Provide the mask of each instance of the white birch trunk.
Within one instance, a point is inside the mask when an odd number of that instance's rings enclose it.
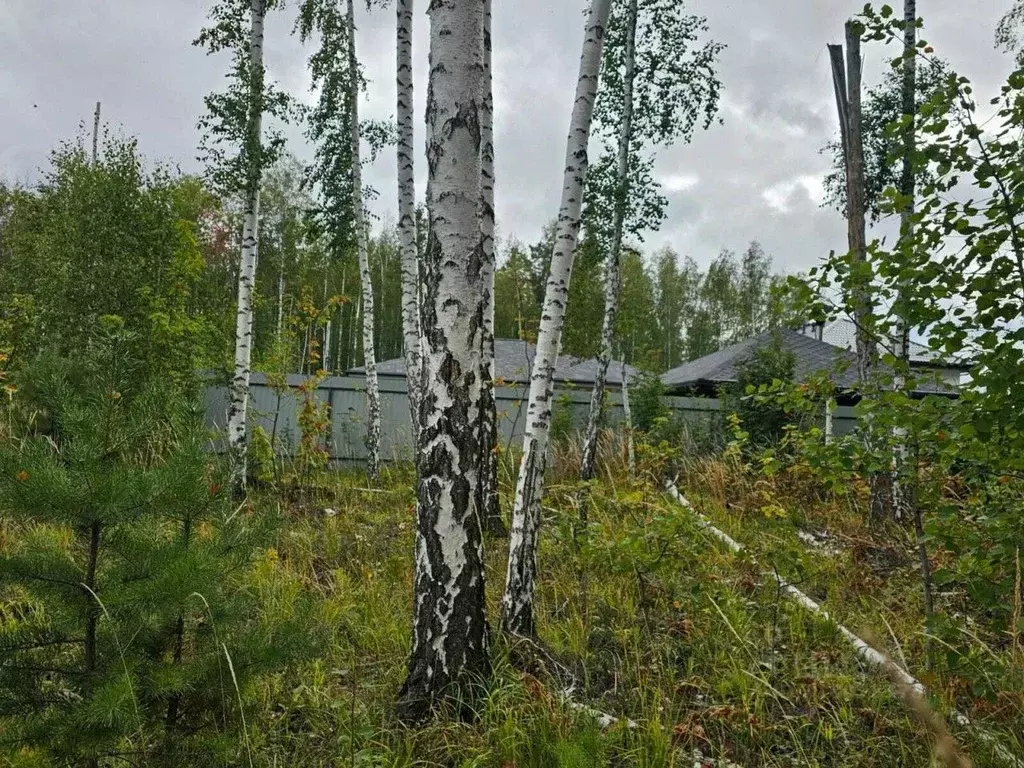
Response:
[[[374,342],[374,301],[371,270],[369,263],[362,183],[359,114],[359,83],[355,42],[354,5],[353,0],[348,0],[347,4],[351,111],[351,151],[352,157],[353,211],[360,275],[363,308],[362,329],[367,407],[367,474],[372,481],[379,477],[381,419],[380,400]]]
[[[322,360],[322,367],[325,371],[330,372],[331,360],[331,353],[332,325],[332,321],[328,320],[325,327]]]
[[[916,0],[904,0],[904,55],[903,68],[902,111],[904,119],[909,121],[903,132],[903,157],[900,188],[900,194],[906,197],[906,203],[901,213],[901,238],[905,241],[911,241],[914,233],[913,217],[915,210],[915,177],[912,157],[915,147],[916,99]],[[905,485],[908,468],[908,451],[906,430],[898,426],[894,431],[893,515],[897,521],[909,516],[911,504],[910,491]],[[909,369],[910,361],[910,342],[905,303],[908,299],[909,286],[904,282],[900,282],[897,300],[893,345],[896,357]],[[899,365],[894,385],[899,392],[907,389],[907,382]]]
[[[414,446],[418,448],[419,442],[421,388],[421,339],[419,293],[419,260],[416,244],[414,146],[412,50],[413,0],[396,0],[397,16],[397,115],[398,137],[397,148],[398,214],[398,238],[401,251],[402,277],[402,313],[404,348],[409,401],[413,430]]]
[[[613,222],[613,232],[605,270],[605,308],[602,332],[602,342],[592,394],[588,421],[581,458],[581,479],[588,480],[594,477],[595,470],[598,432],[603,412],[607,373],[611,358],[618,308],[621,277],[620,272],[620,259],[627,200],[629,189],[630,146],[633,128],[633,85],[635,77],[635,42],[638,8],[637,0],[630,0],[627,19],[622,115],[620,129],[617,164],[617,190]]]
[[[284,289],[285,285],[285,257],[283,247],[283,238],[279,238],[280,242],[280,259],[277,292],[276,340],[280,344],[282,338],[283,326]]]
[[[425,271],[422,316],[425,333],[422,351],[423,385],[415,573],[413,639],[407,677],[400,694],[399,713],[407,721],[423,720],[437,701],[460,690],[465,695],[490,674],[489,645],[485,603],[482,527],[476,499],[479,466],[478,426],[481,385],[479,374],[483,308],[483,274],[480,256],[480,151],[479,112],[481,99],[483,6],[480,0],[433,0],[430,6],[430,75],[427,102],[428,205],[430,224],[424,264]]]
[[[498,492],[497,413],[494,391],[494,321],[495,241],[493,114],[491,15],[492,0],[484,0],[483,45],[483,94],[480,111],[481,155],[480,210],[481,273],[484,295],[483,332],[481,338],[481,393],[479,507],[486,529],[492,534],[500,536],[507,533],[501,516]]]
[[[627,443],[627,463],[628,473],[630,477],[636,476],[636,464],[632,417],[629,396],[629,377],[626,364],[623,362],[621,366],[621,385],[624,419],[625,431]]]
[[[238,304],[237,308],[234,371],[230,391],[230,403],[228,415],[228,434],[229,448],[232,455],[232,481],[236,491],[243,491],[246,481],[247,413],[251,367],[253,311],[252,302],[258,256],[258,232],[261,172],[258,166],[248,170],[243,229],[241,261],[238,280]],[[252,146],[261,143],[262,125],[262,85],[265,0],[252,0],[251,7],[250,54],[250,99],[246,141]],[[259,162],[250,157],[250,163]]]
[[[537,566],[537,542],[553,397],[553,375],[560,344],[575,252],[578,239],[584,185],[589,163],[587,150],[599,78],[604,36],[612,0],[592,0],[586,24],[579,74],[567,143],[562,195],[556,227],[556,234],[531,377],[524,442],[512,519],[508,565],[502,608],[502,629],[510,634],[533,635],[535,630],[533,609]]]

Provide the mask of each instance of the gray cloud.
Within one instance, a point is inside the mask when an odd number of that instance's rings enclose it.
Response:
[[[722,247],[741,249],[752,239],[760,240],[782,270],[800,271],[845,243],[845,225],[836,213],[820,208],[819,183],[830,162],[818,152],[834,133],[835,119],[825,43],[841,39],[843,19],[861,8],[860,0],[690,0],[693,11],[707,15],[714,36],[727,44],[720,73],[725,87],[723,122],[696,136],[692,144],[663,151],[657,166],[671,203],[663,229],[644,238],[649,249],[667,245],[705,265]],[[96,100],[103,101],[105,118],[137,137],[145,155],[196,170],[197,122],[205,93],[222,86],[226,58],[209,58],[191,45],[208,9],[207,0],[4,0],[0,5],[0,102],[6,107],[0,126],[0,175],[10,180],[30,181],[46,163],[48,151],[61,139],[73,137],[80,122],[89,118]],[[583,0],[523,0],[494,3],[498,219],[502,237],[531,241],[557,212],[566,132],[582,34]],[[985,94],[993,93],[1011,64],[991,47],[993,26],[1009,4],[1003,0],[929,0],[925,37]],[[358,46],[372,86],[363,107],[365,116],[386,117],[395,113],[393,11],[360,12]],[[285,88],[308,100],[307,53],[290,34],[292,18],[287,10],[270,18],[267,47],[268,67]],[[394,205],[394,156],[387,152],[366,172],[367,181],[381,192],[375,211],[385,219]],[[419,116],[424,110],[428,23],[420,1],[415,30],[416,102]],[[891,54],[868,49],[867,82],[877,79]],[[288,128],[291,150],[304,159],[310,154],[298,127]],[[422,124],[417,122],[417,144],[423,145]]]

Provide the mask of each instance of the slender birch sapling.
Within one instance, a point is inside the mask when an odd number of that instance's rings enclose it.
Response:
[[[258,257],[260,190],[263,173],[280,155],[284,142],[280,132],[271,132],[264,138],[263,123],[264,114],[285,121],[289,114],[290,98],[267,82],[264,63],[264,30],[267,13],[277,7],[279,0],[220,0],[210,11],[210,26],[203,29],[194,44],[205,48],[210,54],[229,51],[233,56],[227,91],[206,96],[206,113],[199,123],[203,136],[201,147],[209,175],[216,189],[226,197],[241,200],[244,216],[238,284],[234,364],[228,416],[228,441],[234,467],[232,483],[236,491],[244,490],[246,475],[247,417],[252,350],[253,296]]]
[[[686,13],[685,4],[674,0],[630,0],[613,6],[602,71],[603,83],[596,107],[597,132],[605,149],[587,183],[584,226],[600,245],[605,257],[605,304],[601,344],[581,460],[581,479],[588,480],[594,475],[598,431],[602,414],[607,374],[616,333],[619,302],[621,248],[626,233],[640,238],[642,231],[657,229],[665,215],[666,202],[653,175],[654,149],[681,141],[688,144],[697,126],[707,128],[717,115],[721,85],[714,70],[723,45],[712,41],[700,42],[708,30],[705,18]]]
[[[507,572],[502,604],[501,629],[509,634],[529,636],[535,634],[534,604],[540,510],[553,404],[553,375],[561,338],[574,258],[579,235],[584,189],[589,166],[588,145],[599,80],[602,53],[611,0],[592,0],[586,21],[577,86],[569,125],[562,192],[530,384],[526,428],[513,511]]]
[[[412,68],[412,37],[414,0],[396,0],[397,59],[396,63],[397,117],[398,240],[401,251],[403,343],[414,446],[419,446],[421,368],[420,289],[420,274],[416,224],[413,102],[414,88]]]
[[[306,0],[300,8],[299,33],[304,42],[317,32],[321,44],[309,61],[313,87],[320,90],[319,102],[310,112],[308,134],[317,146],[311,180],[318,185],[321,203],[318,213],[328,234],[329,249],[339,257],[354,246],[358,258],[362,305],[362,342],[366,383],[367,419],[367,472],[371,480],[378,478],[380,458],[380,398],[376,365],[374,327],[375,320],[373,287],[368,252],[362,179],[361,130],[358,114],[358,102],[363,83],[355,49],[354,2],[348,0],[343,9],[341,0]]]
[[[507,530],[501,515],[498,491],[498,441],[497,410],[494,392],[495,367],[494,363],[495,287],[495,241],[494,178],[492,41],[491,32],[492,0],[484,0],[483,49],[483,66],[484,88],[480,112],[481,152],[480,217],[480,254],[485,305],[481,338],[480,476],[478,486],[478,505],[489,533],[498,536],[507,535]]]

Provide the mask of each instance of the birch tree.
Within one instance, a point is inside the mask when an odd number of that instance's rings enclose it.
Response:
[[[363,307],[363,343],[367,406],[367,474],[372,481],[379,477],[381,421],[381,413],[374,340],[374,298],[367,244],[367,230],[365,221],[361,167],[360,129],[358,104],[360,92],[355,39],[354,0],[347,0],[348,67],[349,71],[348,88],[349,109],[351,117],[349,121],[352,183],[352,202]]]
[[[581,219],[583,192],[589,166],[588,145],[599,80],[602,53],[611,0],[592,0],[586,24],[577,85],[568,134],[562,194],[531,377],[525,436],[512,518],[506,582],[503,596],[501,626],[506,633],[529,636],[535,634],[534,608],[540,511],[553,401],[553,374],[559,348]]]
[[[397,126],[398,236],[401,253],[402,275],[402,320],[408,394],[415,447],[419,445],[419,418],[421,375],[420,353],[421,337],[419,297],[420,276],[416,226],[414,155],[414,124],[413,119],[414,87],[412,69],[412,37],[414,0],[396,0],[397,20],[397,50],[396,73],[397,99]]]
[[[901,58],[902,78],[901,109],[902,113],[901,140],[903,154],[899,189],[901,198],[900,227],[901,244],[909,245],[913,243],[913,223],[916,184],[914,161],[916,124],[917,60],[917,25],[916,0],[904,0],[904,50]],[[904,280],[899,287],[893,337],[893,348],[898,362],[895,386],[898,390],[907,390],[906,376],[910,363],[910,329],[906,317],[906,304],[911,286]],[[894,430],[894,472],[892,490],[893,514],[898,521],[910,514],[910,500],[906,483],[908,454],[906,430],[898,427]]]
[[[689,142],[696,126],[708,127],[717,112],[721,85],[713,69],[723,46],[715,42],[698,43],[707,30],[706,19],[685,13],[685,6],[677,0],[629,0],[615,5],[609,25],[609,39],[604,51],[604,85],[597,104],[598,131],[605,143],[604,153],[588,183],[586,224],[605,250],[605,306],[601,343],[581,461],[581,478],[587,480],[594,476],[598,430],[603,410],[607,372],[612,355],[619,302],[621,249],[625,230],[638,237],[646,229],[656,229],[664,217],[666,203],[653,176],[654,158],[649,149],[680,141]],[[610,227],[604,224],[611,212]]]
[[[495,369],[494,365],[495,287],[495,242],[493,114],[493,88],[491,28],[492,0],[484,0],[483,43],[483,93],[480,112],[481,154],[480,211],[480,253],[485,303],[481,344],[480,468],[478,506],[484,519],[487,530],[494,535],[503,536],[506,531],[501,515],[498,493],[497,412],[494,390]]]
[[[362,80],[356,56],[353,0],[347,0],[344,12],[340,0],[306,0],[300,8],[299,32],[303,40],[308,40],[315,31],[320,36],[320,48],[310,57],[310,69],[314,88],[320,88],[319,104],[310,112],[309,137],[318,145],[311,179],[319,185],[323,205],[320,213],[325,220],[333,250],[339,252],[354,245],[358,258],[362,305],[362,332],[367,408],[367,471],[371,481],[379,477],[380,401],[375,355],[374,322],[374,293],[368,253],[364,198],[361,169],[361,135],[358,106]]]
[[[629,375],[626,364],[622,361],[621,365],[622,397],[624,422],[627,442],[627,467],[630,478],[636,476],[636,463],[632,413],[629,395]]]
[[[434,0],[430,6],[430,73],[427,102],[428,212],[430,223],[424,262],[422,320],[425,331],[422,350],[423,403],[421,408],[414,599],[413,638],[407,676],[399,696],[399,714],[406,721],[422,721],[440,699],[470,693],[469,687],[490,676],[489,630],[486,621],[482,528],[477,502],[479,435],[481,342],[485,301],[480,248],[481,109],[483,66],[483,5],[480,0]]]
[[[207,112],[198,125],[204,133],[202,149],[213,184],[226,196],[241,199],[244,216],[238,284],[234,364],[228,416],[228,441],[233,460],[233,483],[238,491],[244,488],[246,471],[247,413],[252,346],[253,295],[258,257],[260,188],[263,171],[277,159],[284,143],[280,133],[273,132],[264,140],[263,119],[265,114],[281,119],[287,119],[290,99],[266,80],[264,61],[264,29],[267,12],[276,7],[279,0],[221,0],[210,12],[211,25],[203,29],[194,43],[212,53],[231,51],[233,59],[227,92],[210,94],[205,100]]]

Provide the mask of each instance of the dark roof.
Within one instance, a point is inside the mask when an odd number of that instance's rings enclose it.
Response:
[[[598,360],[595,358],[578,362],[566,372],[562,372],[561,379],[577,383],[592,384],[597,374]],[[616,386],[622,386],[622,363],[618,361],[610,361],[606,376],[607,383]],[[625,368],[628,376],[631,381],[640,373],[639,369],[627,364]],[[561,373],[556,369],[556,379]]]
[[[795,359],[794,377],[798,382],[821,372],[832,372],[835,385],[841,389],[854,389],[858,383],[856,355],[852,352],[815,339],[793,330],[781,329],[766,332],[708,355],[686,363],[664,374],[661,381],[670,389],[716,389],[722,384],[737,383],[738,369],[756,349],[771,345],[777,333],[782,348],[792,353]],[[956,392],[955,387],[922,381],[916,389],[921,394],[952,394]]]
[[[528,384],[536,347],[532,344],[518,339],[495,339],[495,378],[509,384]],[[562,354],[557,360],[555,370],[555,380],[580,386],[589,386],[593,383],[597,367],[597,359],[585,360]],[[390,360],[379,362],[377,366],[378,376],[405,376],[405,358],[396,358]],[[621,386],[621,362],[611,361],[607,375],[607,383],[612,386]],[[347,372],[352,375],[364,375],[364,367],[356,367]],[[631,366],[625,366],[630,377],[634,377],[639,372]]]
[[[942,368],[950,370],[969,370],[972,366],[971,361],[948,356],[912,339],[909,344],[910,362],[911,367],[930,369]],[[821,340],[833,346],[854,352],[856,345],[856,324],[847,317],[839,317],[820,327]],[[815,339],[813,324],[796,330]]]

